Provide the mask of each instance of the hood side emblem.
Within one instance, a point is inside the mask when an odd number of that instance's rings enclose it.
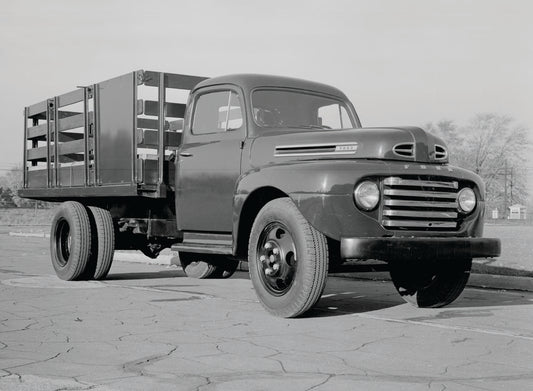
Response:
[[[355,142],[346,142],[344,143],[312,144],[290,145],[276,146],[274,155],[275,157],[300,156],[336,155],[356,154],[358,144]]]

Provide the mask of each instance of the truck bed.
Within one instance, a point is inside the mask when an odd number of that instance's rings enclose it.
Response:
[[[99,83],[83,87],[24,108],[23,188],[18,192],[22,197],[58,201],[84,197],[137,197],[165,198],[167,189],[174,187],[174,176],[173,151],[179,147],[188,92],[205,77],[139,70]]]

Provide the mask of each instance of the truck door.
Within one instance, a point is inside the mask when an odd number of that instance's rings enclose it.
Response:
[[[179,151],[176,203],[178,229],[187,231],[232,232],[233,199],[235,186],[241,171],[241,144],[246,134],[242,99],[237,90],[230,87],[209,87],[197,93],[192,101],[192,112],[189,116],[188,126],[184,131],[184,142]]]

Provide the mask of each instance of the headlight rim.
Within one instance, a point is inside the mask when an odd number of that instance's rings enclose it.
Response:
[[[462,188],[461,188],[457,194],[457,208],[459,212],[464,214],[466,215],[470,214],[476,209],[478,202],[477,196],[476,193],[473,188],[469,187],[470,186],[466,186]],[[473,199],[474,204],[470,210],[464,208],[462,204],[461,203],[461,194],[465,192],[471,192]]]
[[[375,210],[380,203],[381,193],[380,189],[379,184],[372,180],[368,179],[363,179],[355,185],[353,192],[353,196],[355,204],[356,204],[357,208],[365,212],[369,212]],[[376,196],[377,194],[376,200],[374,204],[369,206],[364,205],[360,200],[361,196],[360,195],[360,190],[364,184],[370,184],[375,187],[376,191],[377,191]]]

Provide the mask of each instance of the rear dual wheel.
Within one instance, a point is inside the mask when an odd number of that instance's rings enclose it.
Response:
[[[77,202],[69,201],[61,204],[58,209],[52,221],[51,233],[50,238],[52,264],[58,277],[64,280],[75,280],[79,278],[85,270],[91,255],[91,228],[88,214],[83,205]]]
[[[105,279],[111,267],[113,259],[115,246],[115,238],[114,227],[111,215],[109,211],[98,207],[90,206],[87,208],[91,227],[92,238],[91,241],[91,255],[85,271],[82,275],[87,279],[91,279],[100,280]]]
[[[91,279],[104,279],[107,275],[111,266],[114,250],[114,231],[112,219],[109,211],[96,207],[85,208],[80,202],[69,201],[61,204],[57,210],[52,223],[50,239],[52,264],[59,278],[66,280]]]

